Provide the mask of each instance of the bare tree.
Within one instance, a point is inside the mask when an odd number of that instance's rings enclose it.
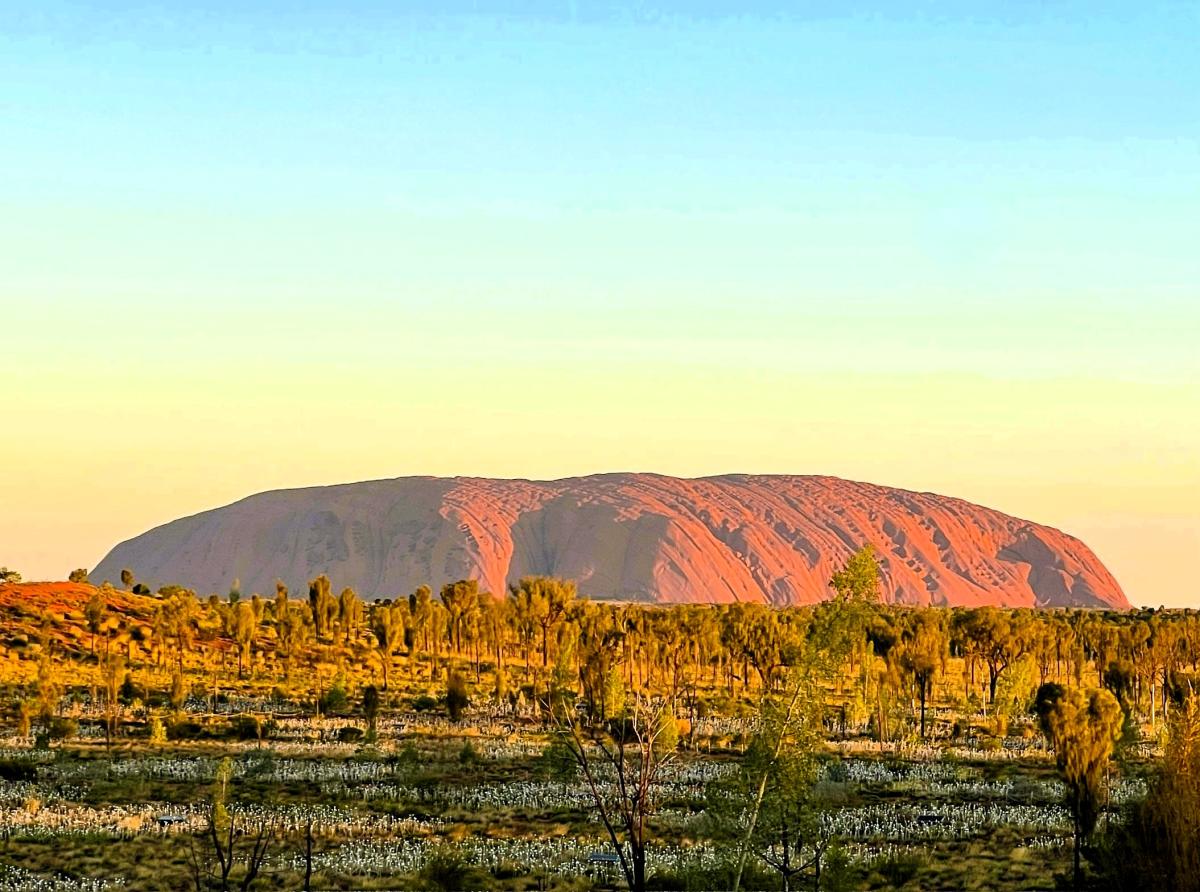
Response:
[[[275,823],[265,820],[254,829],[242,818],[227,808],[226,801],[228,784],[232,776],[232,762],[226,757],[218,767],[215,790],[208,813],[204,832],[189,837],[189,863],[197,892],[215,887],[222,892],[231,892],[234,873],[240,872],[240,881],[237,887],[241,892],[249,892],[261,872],[276,831]]]
[[[647,820],[657,809],[657,795],[664,769],[674,760],[679,738],[673,710],[665,706],[657,708],[639,697],[628,703],[622,714],[607,721],[582,723],[567,709],[555,709],[558,743],[585,781],[617,857],[628,887],[634,892],[643,892],[646,887]]]

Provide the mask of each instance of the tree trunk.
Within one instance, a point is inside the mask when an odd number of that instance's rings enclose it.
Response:
[[[633,865],[634,882],[632,892],[645,892],[646,887],[645,876],[645,853],[644,844],[631,841]]]
[[[920,682],[920,718],[921,736],[923,740],[926,735],[926,696],[927,698],[926,682],[924,678]]]
[[[1078,891],[1081,887],[1081,830],[1078,817],[1074,817],[1074,823],[1073,870],[1073,888]]]

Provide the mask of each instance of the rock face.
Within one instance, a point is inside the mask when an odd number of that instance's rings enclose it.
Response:
[[[236,577],[243,592],[272,592],[276,577],[297,591],[318,573],[327,573],[337,588],[348,585],[367,598],[390,597],[470,576],[497,594],[523,574],[544,574],[576,579],[582,593],[597,598],[677,602],[755,601],[779,605],[811,603],[828,596],[830,575],[862,544],[873,543],[881,560],[885,598],[907,604],[961,605],[1129,607],[1121,587],[1085,544],[1061,532],[960,500],[826,477],[730,475],[688,480],[648,474],[606,474],[544,482],[471,478],[407,478],[261,493],[227,506],[168,523],[115,547],[91,574],[92,580],[118,579],[124,566],[153,587],[178,582],[202,593],[226,591]]]

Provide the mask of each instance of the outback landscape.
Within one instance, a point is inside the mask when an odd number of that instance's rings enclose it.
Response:
[[[1078,540],[962,502],[823,479],[685,481],[614,475],[597,484],[421,480],[269,494],[163,527],[116,548],[93,574],[81,568],[67,582],[24,582],[7,570],[0,594],[6,724],[1,756],[2,888],[177,889],[919,889],[1143,888],[1147,875],[1174,889],[1197,881],[1176,834],[1191,834],[1192,771],[1200,761],[1200,712],[1189,695],[1200,656],[1200,615],[1131,608],[1105,569]],[[467,570],[382,597],[319,573],[307,581],[209,591],[162,581],[261,565],[294,578],[297,559],[362,582],[382,578],[380,556],[399,573]],[[636,588],[591,599],[574,579],[528,573],[537,567],[589,567],[588,579]],[[552,523],[528,522],[504,491],[540,494],[523,511],[551,511]],[[772,529],[794,550],[790,564],[766,562],[782,548],[761,529]],[[790,597],[771,604],[772,579],[793,579]],[[679,493],[707,499],[680,520]],[[395,531],[379,553],[368,548],[382,526]],[[489,492],[491,513],[459,494]],[[674,603],[701,589],[716,603]],[[489,569],[508,581],[496,592],[485,586]],[[882,544],[844,545],[865,532]],[[829,568],[823,592],[809,581]],[[718,533],[705,542],[687,524]],[[136,556],[154,577],[143,583]]]
[[[0,892],[1200,892],[1200,175],[1200,5],[1173,0],[939,3],[742,0],[253,0],[3,0],[0,32]]]

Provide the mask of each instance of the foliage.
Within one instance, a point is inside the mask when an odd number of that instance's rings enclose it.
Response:
[[[1169,723],[1160,772],[1152,779],[1147,797],[1131,804],[1120,822],[1106,833],[1097,858],[1099,872],[1106,887],[1117,892],[1139,892],[1146,889],[1170,889],[1179,892],[1200,892],[1200,700],[1193,696],[1187,699]]]
[[[1075,882],[1078,887],[1081,873],[1080,856],[1082,844],[1094,831],[1105,796],[1105,774],[1114,745],[1120,734],[1123,716],[1121,708],[1115,697],[1107,690],[1092,690],[1086,693],[1076,688],[1063,689],[1057,686],[1050,690],[1039,690],[1037,697],[1040,724],[1055,753],[1057,765],[1066,786],[1066,801],[1074,822],[1074,860]]]
[[[446,708],[451,721],[457,722],[461,720],[464,712],[470,703],[465,677],[460,672],[452,672],[448,678],[445,699]]]

